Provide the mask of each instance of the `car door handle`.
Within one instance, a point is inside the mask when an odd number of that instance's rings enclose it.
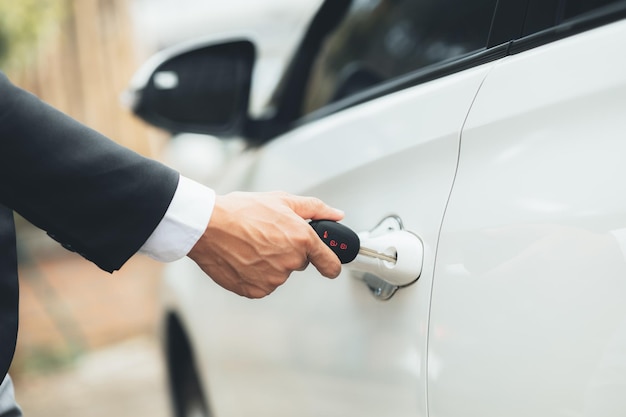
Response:
[[[363,280],[377,298],[388,299],[400,288],[410,285],[420,277],[422,269],[424,248],[421,239],[416,235],[404,229],[401,219],[397,216],[389,216],[382,221],[372,230],[358,234],[362,248],[367,248],[367,250],[361,250],[354,260],[343,266],[349,269],[354,277]],[[376,256],[380,254],[385,256]]]

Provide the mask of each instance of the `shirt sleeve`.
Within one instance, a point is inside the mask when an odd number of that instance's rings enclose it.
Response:
[[[161,262],[171,262],[186,256],[205,231],[211,217],[215,202],[215,193],[212,189],[181,175],[175,194],[165,215],[152,234],[138,252]]]

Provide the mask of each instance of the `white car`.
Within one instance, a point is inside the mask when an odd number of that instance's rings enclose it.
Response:
[[[281,190],[318,197],[347,213],[342,223],[360,234],[362,245],[396,258],[384,261],[360,255],[334,280],[323,279],[313,267],[294,275],[270,297],[254,301],[238,297],[218,287],[189,260],[167,266],[164,281],[164,338],[175,416],[362,417],[626,417],[626,19],[626,1],[594,0],[327,0],[314,16],[265,114],[251,116],[248,107],[255,61],[254,44],[241,36],[193,42],[162,53],[145,66],[133,84],[135,114],[174,133],[193,132],[243,140],[248,146],[231,158],[218,183],[211,184],[220,194],[235,190]]]

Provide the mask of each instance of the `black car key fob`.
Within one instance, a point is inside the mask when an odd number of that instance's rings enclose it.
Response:
[[[310,224],[321,239],[338,257],[343,265],[354,260],[358,254],[360,249],[360,240],[357,234],[348,227],[336,222],[328,220],[315,220],[310,222]]]

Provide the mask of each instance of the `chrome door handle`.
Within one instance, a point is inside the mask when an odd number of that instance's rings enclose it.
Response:
[[[353,261],[345,265],[355,277],[364,281],[376,297],[382,299],[389,299],[399,288],[409,285],[417,280],[421,275],[423,260],[423,244],[419,237],[404,229],[401,219],[397,216],[391,216],[386,218],[370,231],[358,234],[362,248],[366,248],[377,253],[371,254],[361,250]]]

